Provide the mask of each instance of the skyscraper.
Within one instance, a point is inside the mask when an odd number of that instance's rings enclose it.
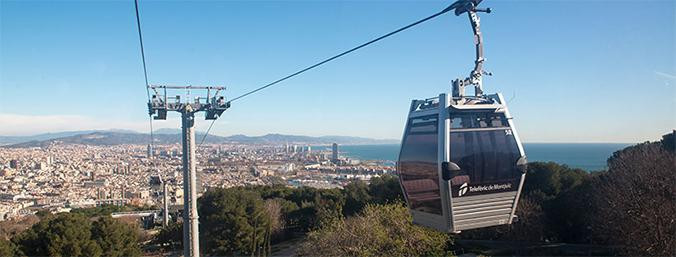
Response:
[[[19,161],[17,160],[10,160],[10,168],[17,169],[19,169]]]
[[[153,156],[153,150],[151,145],[149,143],[147,146],[147,156],[148,158],[152,158]]]
[[[338,145],[337,143],[333,143],[332,148],[332,162],[336,163],[338,160]]]

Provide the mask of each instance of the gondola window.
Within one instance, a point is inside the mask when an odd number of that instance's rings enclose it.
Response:
[[[407,129],[406,136],[403,141],[400,157],[399,170],[410,206],[413,210],[442,215],[440,192],[438,178],[438,167],[437,163],[438,149],[438,120],[436,116],[431,117],[415,118],[410,120]]]

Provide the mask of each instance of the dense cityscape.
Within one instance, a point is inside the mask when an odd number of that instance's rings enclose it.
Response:
[[[154,149],[148,145],[125,145],[101,146],[70,144],[52,144],[45,147],[17,148],[0,148],[0,220],[23,216],[45,210],[55,213],[68,211],[73,208],[81,208],[108,205],[131,205],[161,208],[163,199],[163,186],[166,182],[168,204],[177,207],[183,204],[183,190],[181,166],[181,145],[156,145]],[[236,186],[285,184],[291,187],[306,186],[318,188],[339,188],[354,180],[368,181],[372,177],[392,172],[394,168],[380,161],[364,161],[342,157],[336,144],[332,146],[284,145],[209,144],[204,144],[197,150],[198,168],[198,195],[211,187],[227,188]]]
[[[0,256],[142,257],[271,256],[676,256],[676,81],[674,32],[676,1],[646,1],[638,7],[630,1],[328,1],[0,1],[0,230]],[[636,85],[650,94],[637,94]]]

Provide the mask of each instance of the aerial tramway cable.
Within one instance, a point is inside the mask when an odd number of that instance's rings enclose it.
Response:
[[[140,18],[138,6],[138,0],[135,0],[135,10],[138,32],[142,61],[144,74],[145,84],[148,100],[150,103],[150,98],[148,78],[146,63],[142,36]],[[149,150],[153,151],[154,149],[153,143],[154,139],[153,130],[153,125],[152,114],[149,115],[150,133],[150,142],[149,144],[151,149]]]
[[[451,5],[443,10],[434,14],[391,32],[367,42],[319,62],[294,73],[255,89],[237,97],[233,98],[230,102],[237,100],[259,91],[274,85],[305,72],[336,59],[381,40],[391,36],[405,30],[432,19],[443,14],[452,10]]]
[[[476,52],[475,67],[468,78],[454,80],[452,94],[441,93],[438,97],[412,101],[408,118],[405,127],[396,169],[405,199],[414,223],[445,232],[459,233],[460,231],[508,224],[512,224],[516,217],[515,213],[527,171],[527,159],[504,98],[500,93],[488,95],[483,94],[481,76],[488,73],[482,70],[483,57],[482,40],[477,12],[491,13],[490,8],[482,9],[476,8],[482,0],[458,0],[444,10],[338,54],[234,98],[223,105],[218,116],[235,101],[291,78],[407,29],[455,9],[456,16],[467,12],[474,32]],[[134,0],[147,88],[148,83],[138,10],[138,0]],[[468,97],[463,94],[465,85],[475,85],[475,96]],[[215,123],[215,118],[207,130],[198,147],[202,145]],[[188,241],[188,236],[184,235],[184,242]]]
[[[381,40],[403,31],[444,14],[454,9],[454,5],[452,5],[432,15],[417,21],[405,26],[386,34],[362,44],[357,46],[314,64],[296,72],[286,76],[262,86],[255,89],[232,99],[229,102],[235,101],[277,84],[291,78],[329,62],[362,48]],[[205,134],[202,139],[200,145],[204,142],[211,128],[216,120],[214,120]]]
[[[200,142],[197,147],[197,149],[199,149],[201,145],[205,142],[206,138],[214,124],[217,119],[216,119],[212,120],[212,121],[210,125],[206,131],[204,135],[200,141]]]

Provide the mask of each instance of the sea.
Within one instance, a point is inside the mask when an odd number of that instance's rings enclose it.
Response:
[[[523,145],[527,157],[530,162],[538,161],[545,162],[554,162],[566,165],[573,168],[579,168],[590,172],[603,170],[607,169],[607,159],[615,152],[633,144],[625,143],[524,143]],[[341,145],[339,148],[340,155],[350,158],[362,160],[377,160],[382,161],[388,165],[394,165],[399,153],[399,144],[386,144],[384,145]]]

